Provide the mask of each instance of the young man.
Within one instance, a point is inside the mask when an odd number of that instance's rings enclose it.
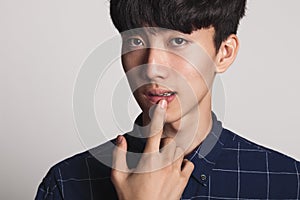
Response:
[[[284,199],[300,199],[300,163],[291,158],[253,143],[224,128],[211,111],[211,87],[216,73],[223,73],[232,64],[237,54],[239,43],[236,33],[239,22],[245,12],[246,0],[111,0],[111,17],[123,40],[122,53],[122,63],[134,96],[143,112],[136,121],[133,131],[117,138],[113,142],[116,146],[109,142],[68,159],[54,166],[49,172],[40,185],[36,199],[142,199]]]

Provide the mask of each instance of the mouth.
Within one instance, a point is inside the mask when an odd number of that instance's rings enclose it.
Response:
[[[165,100],[169,103],[168,104],[172,101],[173,101],[176,96],[177,92],[173,91],[169,91],[160,89],[153,89],[146,92],[146,96],[148,100],[152,103],[156,104],[160,101],[164,99]]]
[[[176,92],[166,92],[157,94],[154,93],[150,93],[147,95],[151,96],[166,97],[168,97],[176,94]]]

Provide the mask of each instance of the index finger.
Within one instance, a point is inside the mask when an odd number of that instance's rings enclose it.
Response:
[[[163,99],[164,100],[161,100],[155,108],[153,114],[153,116],[151,120],[149,132],[150,132],[150,136],[147,140],[145,147],[144,153],[147,153],[159,151],[160,142],[162,135],[165,117],[166,110],[167,106],[167,101]]]

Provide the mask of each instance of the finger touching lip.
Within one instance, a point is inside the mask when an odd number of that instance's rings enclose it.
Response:
[[[166,100],[168,104],[172,102],[175,98],[177,93],[172,91],[163,92],[159,92],[155,91],[156,92],[151,91],[153,92],[149,91],[151,92],[146,93],[146,95],[145,95],[150,102],[154,104],[156,104],[160,101],[162,100]]]

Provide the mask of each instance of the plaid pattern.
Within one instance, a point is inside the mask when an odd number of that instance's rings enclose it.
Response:
[[[295,160],[275,151],[268,149],[247,140],[222,127],[221,123],[213,115],[213,127],[209,135],[199,147],[186,157],[194,163],[195,168],[182,196],[181,200],[212,199],[210,200],[225,199],[285,199],[300,199],[300,163]],[[104,199],[110,200],[117,199],[116,192],[110,180],[110,168],[98,161],[90,152],[97,152],[111,160],[112,145],[106,143],[94,149],[74,156],[63,161],[52,167],[40,185],[35,200],[58,200],[62,199],[73,200],[97,200]],[[130,152],[142,152],[145,141],[127,134],[126,135]]]

